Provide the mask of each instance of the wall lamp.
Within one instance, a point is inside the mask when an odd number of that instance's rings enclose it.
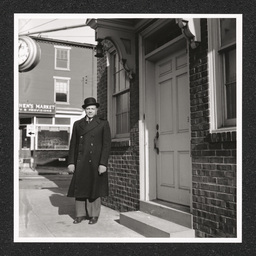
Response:
[[[95,57],[100,58],[104,57],[104,52],[108,50],[111,47],[108,44],[108,40],[102,39],[98,39],[97,42],[98,42],[95,48],[95,53],[96,51]],[[134,73],[128,68],[127,64],[127,60],[123,58],[122,58],[120,62],[121,62],[123,68],[126,72],[130,80],[134,78]]]
[[[96,51],[95,57],[100,58],[104,57],[104,53],[103,48],[102,40],[98,40],[97,42],[99,43],[97,44],[95,49]]]

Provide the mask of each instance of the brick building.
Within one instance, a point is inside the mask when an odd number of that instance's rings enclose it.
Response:
[[[78,43],[67,41],[36,37],[30,37],[38,44],[41,51],[41,58],[39,63],[31,70],[19,73],[19,130],[20,134],[19,151],[20,167],[53,166],[66,166],[69,144],[73,123],[84,115],[82,105],[84,98],[91,96],[97,97],[97,80],[96,76],[97,68],[97,62],[94,56],[94,49],[95,45]]]
[[[98,60],[98,100],[101,105],[99,114],[109,120],[112,132],[112,148],[109,167],[110,196],[104,199],[104,204],[121,212],[121,223],[134,228],[139,225],[139,213],[152,215],[186,227],[192,230],[191,234],[197,237],[237,237],[237,179],[236,146],[237,142],[236,121],[236,90],[236,57],[237,53],[236,30],[239,18],[153,19],[91,19],[86,22],[95,30],[99,48],[105,53]],[[130,219],[135,218],[133,223]]]

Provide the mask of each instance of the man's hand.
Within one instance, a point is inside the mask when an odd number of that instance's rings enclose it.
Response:
[[[74,164],[70,164],[69,166],[68,164],[68,169],[69,173],[73,174],[75,170],[75,165]]]
[[[107,167],[103,165],[99,165],[98,169],[99,175],[100,175],[105,172],[106,172],[107,168]]]

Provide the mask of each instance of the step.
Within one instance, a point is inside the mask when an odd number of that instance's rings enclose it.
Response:
[[[192,216],[190,213],[183,211],[161,204],[151,201],[140,201],[140,211],[150,214],[155,216],[175,223],[186,227],[188,228],[192,228]]]
[[[30,168],[30,163],[20,163],[19,166],[21,168]]]
[[[195,236],[194,230],[172,222],[168,221],[141,211],[135,211],[131,212],[120,213],[120,224],[121,224],[129,228],[146,237],[172,237],[179,238],[183,237],[190,238],[196,237]]]

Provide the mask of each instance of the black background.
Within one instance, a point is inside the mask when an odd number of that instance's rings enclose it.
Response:
[[[236,0],[230,1],[195,1],[159,0],[145,1],[133,0],[129,1],[99,0],[71,0],[67,1],[33,0],[19,0],[15,1],[7,0],[1,0],[0,5],[1,16],[0,27],[0,37],[1,41],[0,50],[1,71],[0,76],[0,106],[1,110],[0,121],[0,187],[1,191],[0,204],[0,230],[1,234],[0,255],[74,255],[173,255],[247,255],[256,255],[255,236],[255,180],[255,125],[256,67],[255,54],[256,40],[255,36],[256,32],[255,18],[256,8],[256,1],[240,1]],[[13,236],[13,129],[13,103],[14,77],[13,73],[14,19],[14,13],[117,13],[140,13],[169,14],[180,13],[191,14],[195,13],[200,14],[208,13],[215,14],[243,14],[243,123],[243,190],[242,243],[200,243],[200,237],[198,243],[113,243],[13,243]]]

